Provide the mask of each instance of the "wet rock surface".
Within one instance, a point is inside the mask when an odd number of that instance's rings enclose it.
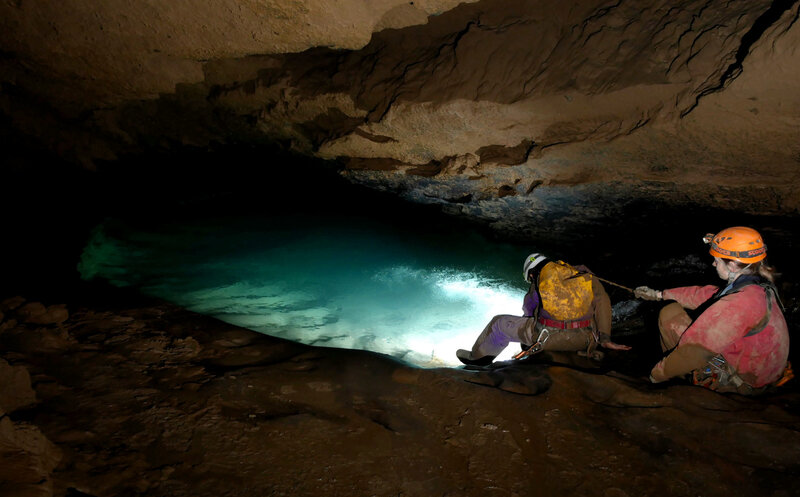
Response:
[[[44,325],[17,320],[8,308],[0,328],[0,366],[4,386],[0,390],[0,489],[4,496],[58,495],[122,496],[313,495],[564,495],[795,496],[800,468],[800,399],[793,385],[758,399],[719,394],[679,383],[662,386],[651,385],[633,370],[616,371],[623,362],[611,352],[599,363],[565,353],[484,368],[420,369],[371,352],[310,347],[251,332],[159,302],[141,301],[111,306],[90,301],[70,303],[68,320]]]

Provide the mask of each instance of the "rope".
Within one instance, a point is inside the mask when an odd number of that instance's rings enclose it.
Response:
[[[634,289],[618,284],[606,279],[593,275],[596,278],[601,281],[620,288],[626,290],[631,293],[635,293]]]
[[[625,290],[631,293],[635,293],[633,289],[600,277],[588,271],[582,271],[575,268],[567,263],[560,261],[553,261],[576,272],[577,273],[569,278],[573,278],[585,274],[589,274],[600,281]]]

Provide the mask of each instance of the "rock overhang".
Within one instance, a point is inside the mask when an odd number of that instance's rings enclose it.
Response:
[[[347,179],[394,192],[413,200],[441,204],[448,212],[473,217],[505,230],[543,226],[552,231],[553,220],[578,220],[574,228],[620,214],[620,207],[651,199],[665,205],[710,207],[766,215],[797,215],[800,208],[795,170],[800,159],[800,91],[798,2],[696,2],[638,5],[604,1],[546,2],[381,2],[359,12],[357,2],[290,2],[209,3],[190,13],[188,4],[153,4],[149,10],[118,5],[88,6],[75,1],[48,8],[21,2],[7,3],[2,108],[14,127],[35,136],[61,155],[90,167],[98,160],[157,149],[230,143],[272,143],[305,155],[338,162]]]

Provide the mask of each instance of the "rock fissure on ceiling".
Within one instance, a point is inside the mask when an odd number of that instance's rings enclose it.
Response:
[[[503,226],[548,226],[547,218],[596,220],[617,212],[610,206],[605,214],[594,204],[626,205],[648,197],[675,204],[694,204],[764,213],[799,214],[800,203],[796,196],[800,127],[799,2],[784,0],[690,0],[641,4],[622,1],[576,0],[558,3],[526,0],[460,2],[431,0],[422,5],[386,0],[357,15],[355,2],[310,1],[300,11],[293,2],[272,2],[266,15],[255,1],[248,9],[232,9],[229,0],[215,0],[188,12],[183,4],[154,3],[148,11],[121,4],[85,6],[71,0],[62,6],[3,3],[1,17],[2,111],[12,125],[68,158],[82,163],[155,148],[233,143],[277,143],[303,154],[340,162],[347,178],[417,200],[437,202],[460,214],[490,220],[503,219]],[[765,188],[773,188],[774,203],[754,196]],[[570,202],[569,216],[559,207]]]
[[[704,89],[697,96],[694,104],[680,113],[683,118],[698,105],[700,99],[707,95],[721,90],[739,75],[743,69],[743,63],[751,48],[769,28],[773,27],[785,14],[798,5],[797,0],[775,0],[766,12],[755,21],[749,31],[742,36],[740,44],[736,52],[735,59],[721,76],[718,84]],[[793,25],[797,18],[796,13],[794,20],[790,22],[788,29]]]

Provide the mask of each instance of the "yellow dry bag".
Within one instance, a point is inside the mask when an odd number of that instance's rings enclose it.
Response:
[[[577,320],[589,314],[593,298],[591,275],[582,273],[561,261],[548,263],[541,270],[538,287],[543,309],[556,320],[565,321]]]

